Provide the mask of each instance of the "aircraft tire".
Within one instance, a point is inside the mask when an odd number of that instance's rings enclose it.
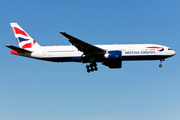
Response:
[[[99,69],[96,67],[93,69],[96,71]]]
[[[160,69],[162,66],[162,64],[159,64]]]
[[[90,66],[88,65],[86,65],[86,67],[88,70]]]
[[[94,70],[94,68],[92,66],[91,69],[92,73]]]

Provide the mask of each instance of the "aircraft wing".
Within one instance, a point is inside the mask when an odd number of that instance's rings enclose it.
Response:
[[[60,32],[61,34],[65,36],[65,37],[69,39],[69,42],[73,43],[71,44],[73,45],[80,51],[84,53],[85,54],[98,54],[96,53],[100,54],[104,54],[105,52],[105,50],[97,47],[88,43],[87,43],[72,36],[64,32]]]
[[[22,52],[31,53],[31,51],[26,50],[15,46],[9,45],[7,45],[5,46],[11,49],[16,51],[20,52],[24,53]]]

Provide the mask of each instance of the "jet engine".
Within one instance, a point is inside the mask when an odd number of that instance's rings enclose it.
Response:
[[[103,56],[107,59],[112,60],[118,60],[122,58],[122,52],[117,50],[118,51],[107,51],[107,53]]]

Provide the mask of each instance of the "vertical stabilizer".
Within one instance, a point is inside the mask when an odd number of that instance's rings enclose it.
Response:
[[[40,47],[40,45],[31,37],[16,23],[10,23],[11,26],[15,36],[18,42],[20,48],[31,48]]]

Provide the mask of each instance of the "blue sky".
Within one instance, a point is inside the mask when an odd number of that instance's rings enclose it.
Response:
[[[1,17],[0,28],[0,38],[1,42],[0,49],[1,58],[0,67],[0,119],[5,120],[73,120],[122,120],[157,120],[161,119],[166,120],[179,120],[180,116],[180,76],[179,71],[180,65],[178,60],[180,59],[179,53],[180,35],[180,0],[127,0],[75,0],[77,1],[69,0],[46,0],[42,1],[33,0],[29,1],[19,0],[8,0],[0,2],[0,11]],[[163,63],[163,68],[158,68],[159,61],[129,61],[123,62],[123,68],[113,70],[98,63],[99,71],[88,74],[86,71],[85,64],[77,63],[56,63],[31,59],[12,55],[10,54],[10,50],[4,46],[10,44],[17,46],[17,43],[9,23],[16,22],[24,29],[42,46],[57,45],[70,45],[67,39],[58,32],[65,31],[70,34],[91,44],[131,44],[152,43],[165,45],[170,47],[177,52],[174,57],[166,59]]]

